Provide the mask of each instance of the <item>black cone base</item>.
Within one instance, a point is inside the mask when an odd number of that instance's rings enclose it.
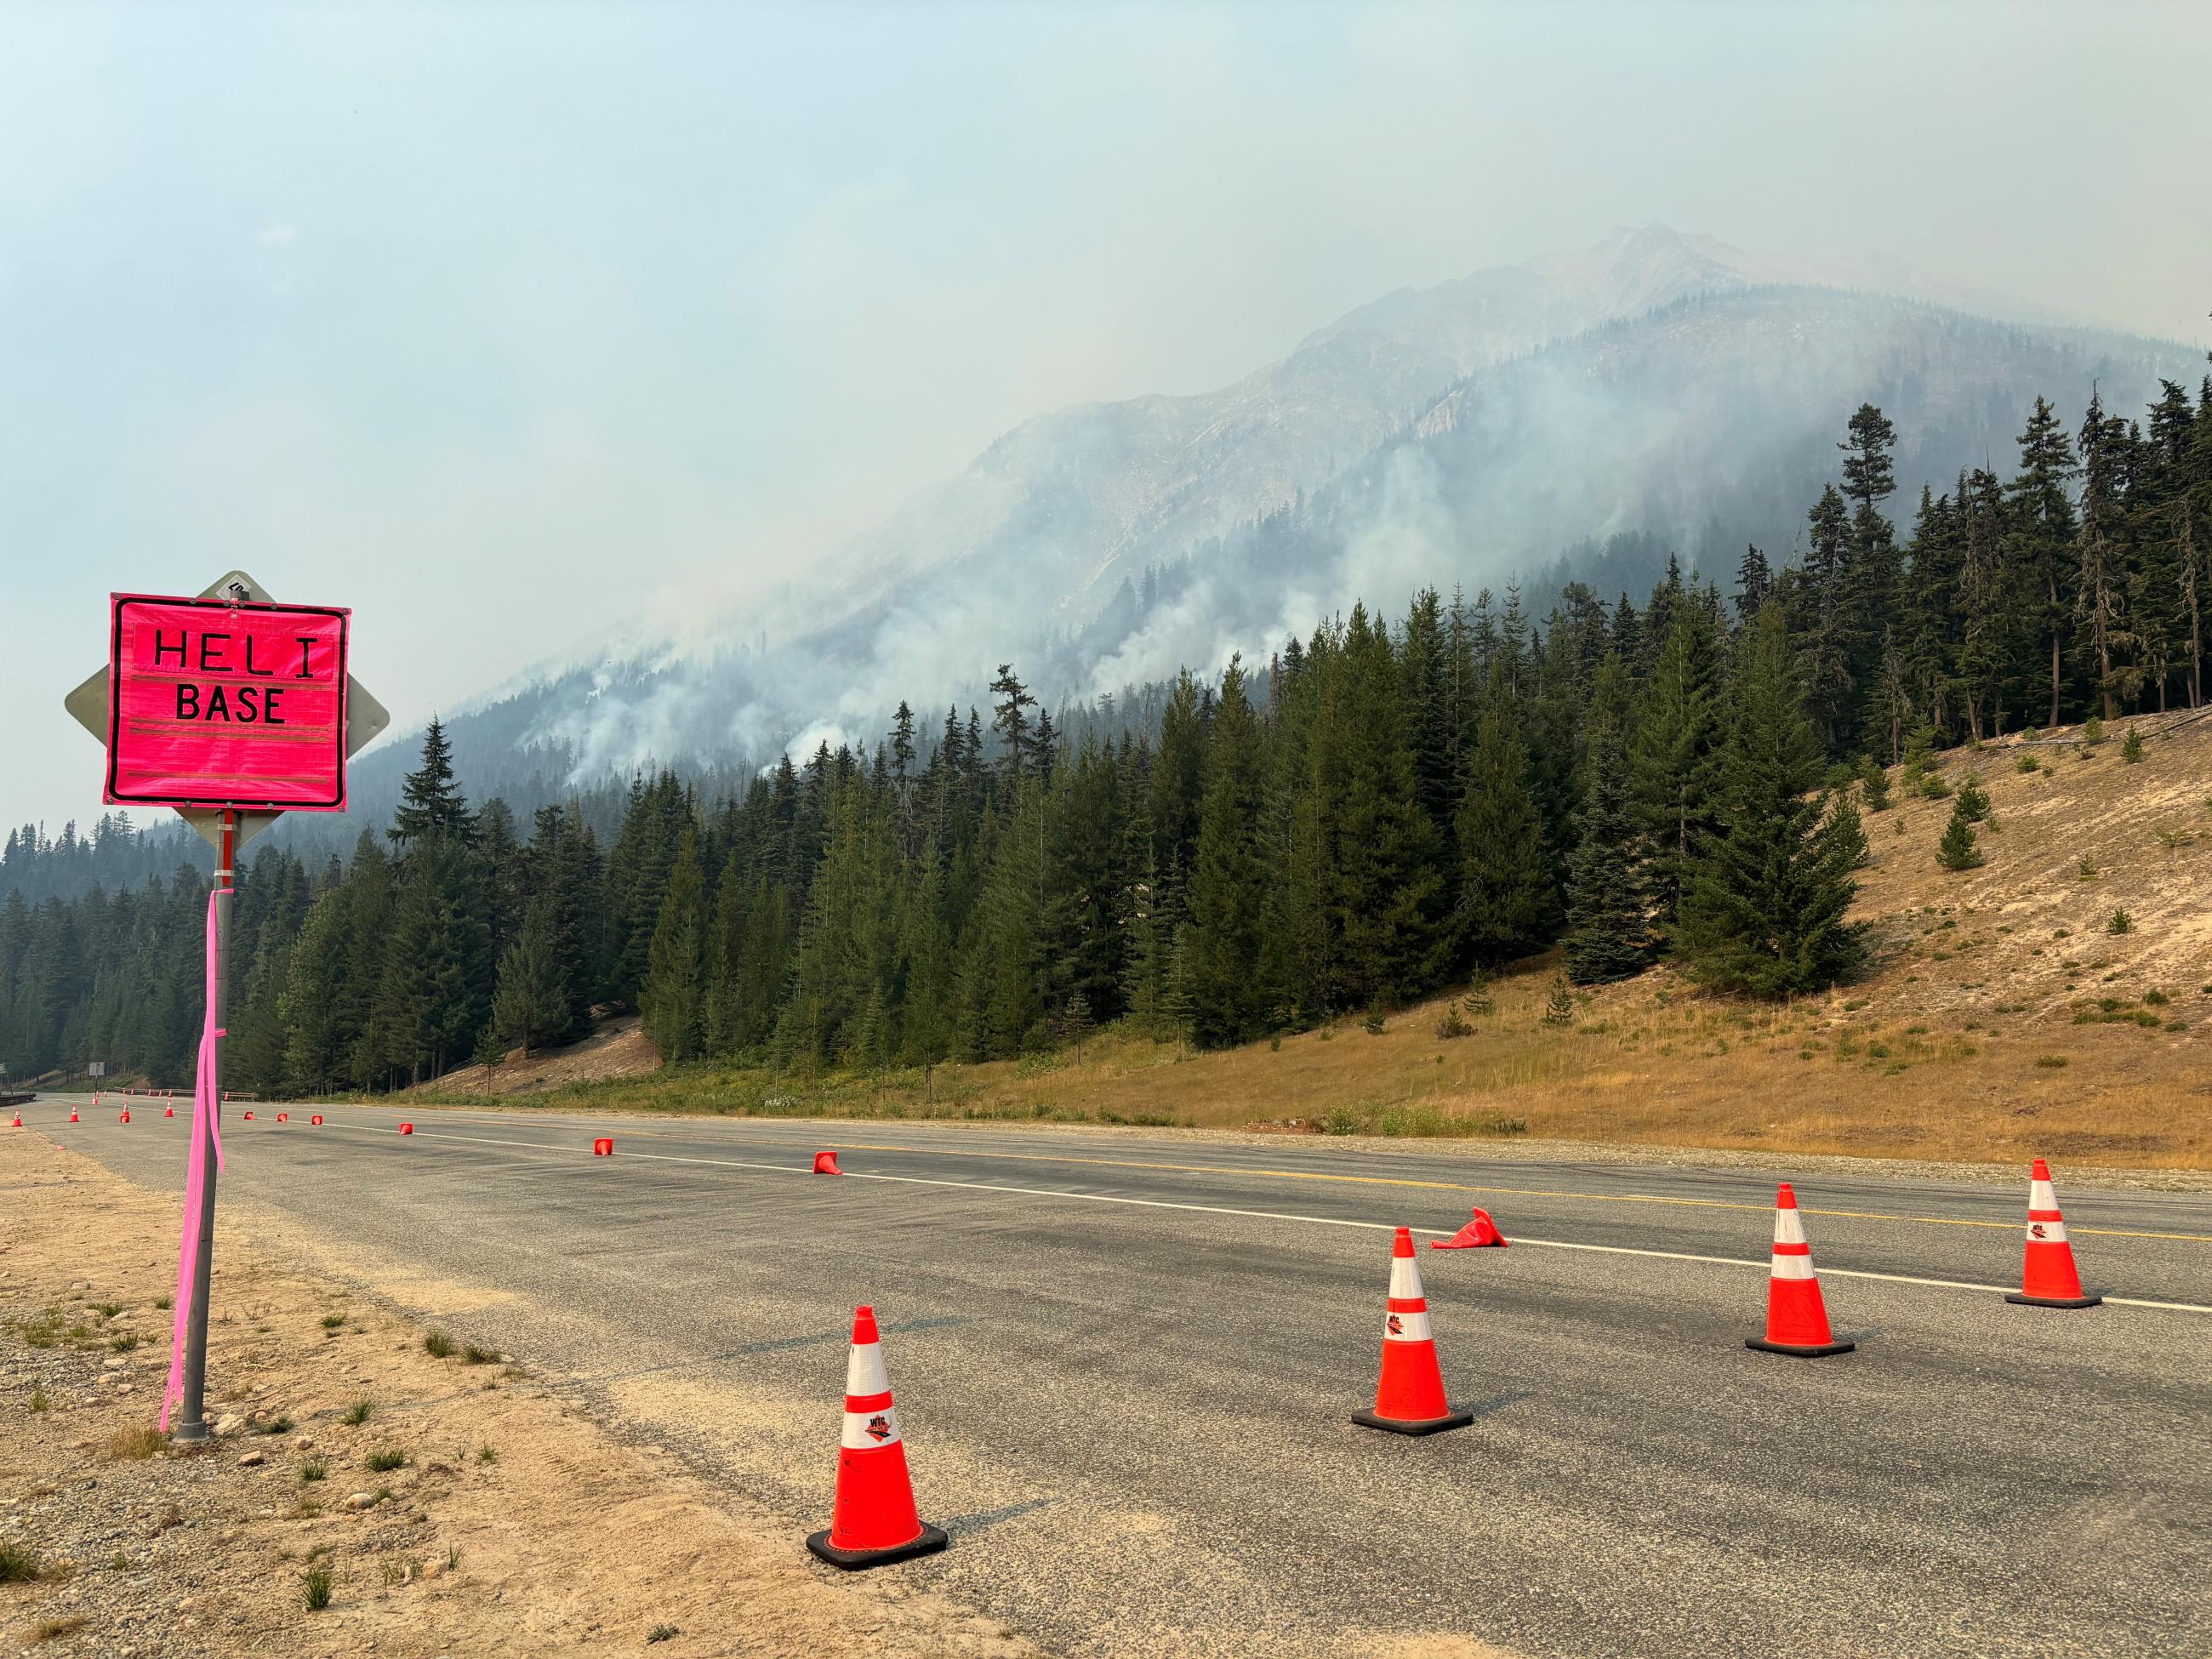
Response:
[[[828,1529],[807,1536],[805,1547],[822,1560],[842,1570],[854,1571],[890,1564],[944,1550],[950,1541],[945,1531],[924,1523],[917,1537],[902,1544],[874,1549],[848,1549],[831,1544]]]
[[[1760,1338],[1746,1339],[1747,1348],[1791,1357],[1810,1358],[1839,1354],[1853,1351],[1856,1344],[1848,1341],[1814,1345],[1792,1345],[1774,1343]]]
[[[1407,1421],[1382,1418],[1371,1410],[1355,1413],[1350,1420],[1359,1425],[1406,1436],[1425,1436],[1465,1426],[1474,1422],[1473,1412],[1454,1412],[1436,1419]]]
[[[2065,1310],[2080,1310],[2101,1304],[2103,1298],[2099,1296],[2087,1296],[2074,1298],[2053,1298],[2035,1297],[2022,1293],[2009,1293],[2004,1297],[2008,1302],[2019,1304]]]

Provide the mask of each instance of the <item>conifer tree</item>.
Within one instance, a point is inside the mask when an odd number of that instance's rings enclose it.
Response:
[[[1462,948],[1477,963],[1492,966],[1534,949],[1543,939],[1552,904],[1551,884],[1543,857],[1542,823],[1527,790],[1527,757],[1510,705],[1498,699],[1480,719],[1458,820],[1461,896],[1457,920]]]
[[[1245,692],[1241,662],[1232,657],[1217,701],[1195,862],[1188,887],[1187,958],[1193,1039],[1200,1047],[1221,1047],[1249,1040],[1261,1033],[1270,998],[1258,975],[1267,884],[1260,839],[1262,773],[1260,728]]]
[[[1978,866],[1985,860],[1978,848],[1974,824],[1977,819],[1970,811],[1963,793],[1956,803],[1937,849],[1938,862],[1947,870],[1960,871]]]
[[[1632,806],[1650,847],[1650,862],[1646,877],[1657,923],[1662,931],[1674,925],[1697,847],[1713,826],[1715,774],[1722,734],[1715,702],[1717,668],[1705,630],[1697,617],[1684,613],[1672,628],[1644,693],[1644,708],[1630,749]]]
[[[1630,808],[1627,754],[1616,719],[1606,714],[1593,720],[1589,741],[1588,792],[1581,821],[1581,838],[1570,865],[1565,957],[1568,976],[1577,984],[1601,983],[1633,976],[1650,963],[1654,949],[1650,902],[1643,867],[1644,841]]]
[[[1820,790],[1823,758],[1793,678],[1785,621],[1770,606],[1753,625],[1732,692],[1734,716],[1718,773],[1719,830],[1707,836],[1684,903],[1680,943],[1692,971],[1717,988],[1772,997],[1818,989],[1849,977],[1864,961],[1861,931],[1844,919],[1856,887],[1852,874],[1867,849],[1856,810]]]
[[[701,1052],[706,1024],[707,916],[696,830],[687,823],[680,833],[648,950],[648,968],[641,1000],[646,1033],[666,1062],[692,1059]]]
[[[524,1060],[530,1059],[532,1049],[557,1040],[568,1028],[570,1012],[561,958],[556,905],[550,896],[542,896],[530,902],[517,935],[502,955],[490,1029],[498,1037],[519,1044]]]

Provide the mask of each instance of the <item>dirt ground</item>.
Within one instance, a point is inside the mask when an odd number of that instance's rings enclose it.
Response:
[[[499,1097],[527,1094],[591,1081],[650,1072],[660,1065],[659,1054],[643,1031],[641,1017],[633,1014],[605,1019],[589,1036],[561,1048],[538,1050],[526,1059],[520,1048],[512,1049],[499,1066],[470,1066],[448,1073],[427,1087],[441,1095]]]
[[[757,1511],[686,1474],[672,1456],[618,1443],[551,1397],[504,1355],[427,1352],[426,1332],[337,1281],[281,1266],[251,1230],[228,1225],[218,1236],[210,1367],[218,1438],[203,1450],[164,1449],[153,1429],[167,1363],[177,1206],[27,1133],[0,1142],[0,1642],[9,1650],[59,1656],[564,1656],[624,1651],[684,1656],[1024,1656],[1037,1650],[1008,1631],[882,1575],[844,1577],[813,1562],[799,1539],[827,1518],[837,1402],[823,1402],[823,1516],[809,1522]],[[308,1574],[328,1571],[328,1606],[308,1608]]]

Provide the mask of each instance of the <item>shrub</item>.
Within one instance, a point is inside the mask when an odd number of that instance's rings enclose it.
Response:
[[[1382,1006],[1378,1002],[1370,1006],[1362,1022],[1362,1029],[1370,1035],[1381,1035],[1387,1030],[1387,1024]]]
[[[425,1352],[432,1357],[442,1359],[450,1356],[454,1351],[454,1346],[450,1338],[441,1332],[434,1330],[424,1337],[422,1345]]]
[[[1574,1014],[1574,1002],[1565,977],[1562,975],[1555,976],[1542,1018],[1544,1024],[1562,1027],[1571,1024]]]
[[[32,1582],[40,1577],[41,1565],[38,1557],[26,1547],[0,1541],[0,1583]]]
[[[1990,819],[1990,802],[1978,774],[1969,774],[1961,781],[1957,796],[1956,811],[1965,813],[1971,823],[1980,823]]]
[[[301,1465],[299,1470],[299,1479],[304,1483],[320,1482],[327,1478],[327,1468],[323,1460],[317,1458],[309,1460]]]
[[[327,1331],[334,1331],[341,1328],[344,1323],[345,1315],[334,1313],[323,1316],[321,1322],[322,1328]]]
[[[374,1473],[389,1472],[404,1467],[408,1461],[407,1454],[403,1450],[394,1448],[380,1448],[369,1453],[364,1459],[365,1467]]]
[[[471,1365],[482,1365],[495,1362],[498,1358],[497,1352],[473,1344],[468,1344],[462,1349],[462,1355],[465,1364]]]
[[[1452,1040],[1469,1036],[1474,1028],[1461,1014],[1457,1000],[1454,1000],[1447,1006],[1443,1018],[1439,1021],[1436,1029],[1436,1035],[1439,1040]]]
[[[302,1589],[305,1605],[309,1611],[319,1611],[328,1607],[331,1600],[333,1584],[333,1576],[329,1566],[318,1564],[307,1569],[302,1575]]]
[[[2122,750],[2122,759],[2124,763],[2138,763],[2144,758],[2144,747],[2140,732],[2135,726],[2131,724],[2128,726]]]
[[[2050,1069],[2063,1069],[2069,1063],[2067,1057],[2063,1055],[2045,1054],[2038,1057],[2034,1063],[2039,1068]]]
[[[2034,755],[2021,755],[2015,763],[2015,769],[2021,774],[2032,774],[2039,770],[2039,763]]]
[[[2123,908],[2114,909],[2106,923],[2106,933],[2116,935],[2125,934],[2134,931],[2134,920],[2127,910]]]
[[[358,1426],[365,1424],[373,1415],[375,1408],[373,1401],[364,1397],[355,1401],[342,1415],[342,1421],[349,1425]]]
[[[2081,738],[2082,744],[2088,746],[2094,746],[2101,744],[2106,737],[2101,718],[2093,714],[2084,724]]]
[[[2101,872],[2091,855],[2082,854],[2077,861],[2077,876],[2080,880],[2087,881],[2096,880]]]
[[[1890,809],[1892,803],[1887,771],[1869,756],[1862,760],[1859,770],[1863,805],[1869,812],[1881,812]]]

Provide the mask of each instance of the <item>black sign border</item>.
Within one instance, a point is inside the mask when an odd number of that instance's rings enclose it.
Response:
[[[349,680],[350,609],[347,607],[245,601],[138,593],[111,594],[110,677],[105,800],[113,805],[277,812],[291,811],[345,811],[347,803],[348,690]],[[125,607],[136,602],[231,613],[240,611],[281,612],[336,617],[340,623],[337,717],[334,724],[337,793],[335,799],[309,802],[248,798],[212,799],[126,794],[117,787],[117,740],[120,722],[121,625]]]

